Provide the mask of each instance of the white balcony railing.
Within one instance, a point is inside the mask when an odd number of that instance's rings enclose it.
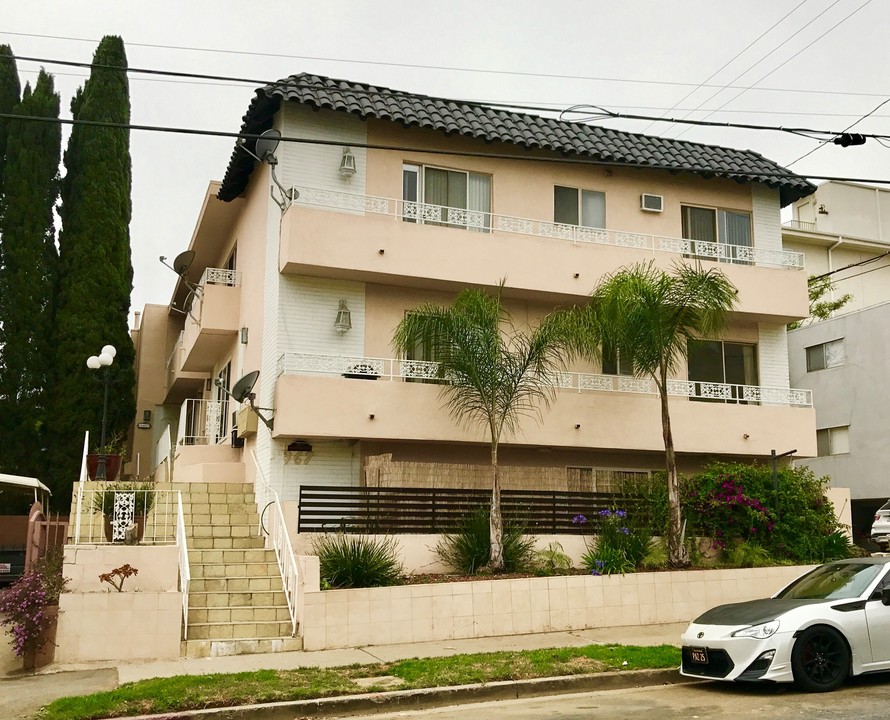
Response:
[[[278,359],[278,375],[314,373],[351,378],[380,379],[395,381],[446,380],[439,378],[439,363],[425,361],[296,353],[284,353]],[[812,407],[812,390],[804,389],[730,384],[675,379],[668,382],[668,391],[671,396],[749,404],[762,404]],[[630,376],[567,372],[561,372],[555,379],[555,385],[562,390],[605,392],[617,392],[656,395],[657,389],[653,379]]]
[[[223,285],[233,287],[241,285],[241,272],[229,269],[216,268],[206,267],[199,282],[199,286],[203,287],[208,284]]]
[[[177,517],[180,501],[178,492],[150,489],[143,486],[127,487],[115,486],[117,490],[103,489],[82,489],[85,483],[81,483],[78,493],[73,544],[137,543],[159,545],[177,544]]]
[[[782,227],[792,229],[807,231],[816,231],[816,223],[812,222],[797,220],[790,220],[782,223]]]
[[[305,186],[295,186],[299,194],[296,204],[332,209],[352,213],[367,213],[389,216],[398,221],[429,223],[486,232],[493,231],[538,236],[580,244],[598,244],[685,255],[694,258],[724,262],[788,268],[804,268],[804,257],[802,253],[780,250],[693,240],[617,230],[600,229],[415,202],[329,190]]]
[[[181,407],[179,425],[177,437],[177,446],[190,445],[213,445],[225,439],[227,430],[226,414],[229,402],[225,401],[194,399],[187,399]]]

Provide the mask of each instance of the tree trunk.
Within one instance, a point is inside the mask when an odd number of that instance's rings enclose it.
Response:
[[[490,549],[489,566],[493,572],[502,572],[504,568],[503,525],[501,510],[501,501],[497,447],[493,445],[491,454],[492,462],[492,491],[490,513]]]
[[[668,553],[669,563],[674,567],[685,567],[689,565],[689,558],[682,535],[682,516],[679,481],[672,435],[668,402],[666,371],[663,370],[658,387],[660,398],[668,489],[669,522],[668,535]]]

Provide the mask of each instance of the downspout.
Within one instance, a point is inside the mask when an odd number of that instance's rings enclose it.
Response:
[[[881,213],[880,192],[880,188],[875,187],[876,212],[877,230],[877,238],[879,242],[883,242],[882,231]]]
[[[843,236],[839,235],[837,241],[829,247],[827,252],[828,268],[829,272],[833,272],[832,251],[843,243]],[[830,286],[830,297],[831,301],[834,301],[834,286],[833,282]]]

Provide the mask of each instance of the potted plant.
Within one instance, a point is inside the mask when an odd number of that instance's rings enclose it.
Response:
[[[153,509],[155,502],[155,489],[151,483],[113,483],[94,493],[92,504],[93,510],[104,515],[105,536],[107,541],[113,542],[113,525],[115,498],[118,493],[135,493],[134,522],[136,526],[135,542],[143,539],[147,515]]]
[[[95,447],[86,457],[87,472],[90,480],[102,479],[112,482],[116,480],[120,472],[126,443],[124,437],[120,434],[116,434],[104,445]],[[96,478],[101,457],[105,458],[105,478]]]

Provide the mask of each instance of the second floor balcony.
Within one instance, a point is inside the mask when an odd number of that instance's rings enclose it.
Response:
[[[192,372],[211,371],[215,362],[237,333],[240,326],[240,271],[216,268],[206,268],[197,289],[192,298],[186,319],[182,342],[183,350],[182,370]]]
[[[557,302],[574,302],[590,293],[601,275],[649,259],[665,269],[680,259],[717,263],[739,290],[737,311],[769,322],[789,322],[809,314],[802,253],[762,247],[738,245],[575,225],[302,186],[295,188],[300,195],[283,218],[279,268],[286,273],[452,289],[473,285],[490,285],[505,276],[508,288]]]
[[[440,376],[438,363],[414,360],[287,353],[279,357],[275,405],[275,435],[455,442],[482,441],[481,433],[469,431],[453,421],[440,400]],[[672,379],[669,384],[673,429],[678,451],[730,455],[769,455],[770,449],[785,444],[798,448],[801,455],[814,454],[814,414],[810,390]],[[541,446],[654,451],[663,450],[659,403],[653,379],[628,376],[565,372],[555,376],[556,399],[539,424],[530,419],[511,442]]]

